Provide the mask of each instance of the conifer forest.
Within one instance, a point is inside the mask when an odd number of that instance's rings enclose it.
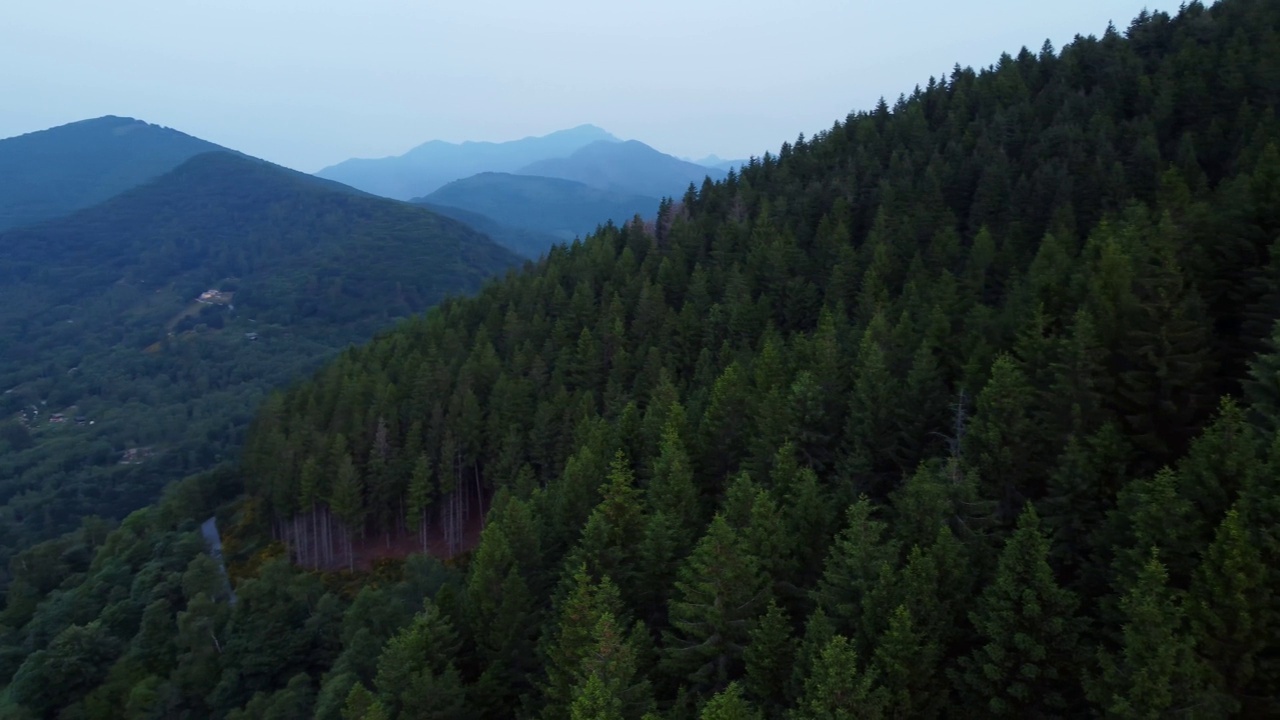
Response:
[[[0,658],[11,718],[806,720],[921,718],[1259,718],[1280,716],[1280,108],[1280,2],[1224,0],[1136,16],[1128,26],[994,58],[986,68],[961,67],[784,145],[627,223],[610,224],[344,351],[258,408],[240,459],[172,485],[164,498],[113,526],[97,521],[15,555],[0,627]],[[227,575],[205,551],[199,523],[217,514]]]

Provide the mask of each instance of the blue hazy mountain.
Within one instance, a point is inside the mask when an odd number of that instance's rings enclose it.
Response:
[[[351,159],[323,169],[315,174],[378,195],[405,200],[429,194],[447,183],[483,172],[513,172],[531,163],[550,158],[565,157],[590,144],[617,142],[617,138],[598,127],[588,124],[546,135],[505,142],[474,142],[452,143],[436,140],[418,146],[402,155],[377,159]]]
[[[198,154],[225,149],[219,146],[174,130],[126,117],[105,116],[0,140],[0,231],[62,216],[94,205],[166,173]]]
[[[702,158],[689,161],[702,166],[727,172],[731,169],[739,169],[750,162],[746,159],[726,160],[721,158],[714,154]]]
[[[619,223],[626,222],[638,214],[645,216],[655,215],[660,201],[657,197],[598,188],[576,181],[557,178],[487,172],[450,183],[419,200],[434,205],[455,207],[483,215],[504,226],[523,229],[563,240],[584,236],[609,220]]]
[[[518,254],[531,259],[536,259],[543,255],[554,244],[562,242],[562,238],[526,228],[510,226],[499,222],[485,215],[457,207],[433,203],[419,198],[412,202],[439,215],[454,219],[487,236],[498,244]]]
[[[663,153],[639,141],[632,140],[624,142],[596,142],[581,148],[566,157],[542,160],[522,167],[518,174],[558,178],[576,181],[597,188],[651,197],[682,196],[691,182],[700,188],[704,179],[709,176],[715,181],[726,176],[724,171],[697,165]]]

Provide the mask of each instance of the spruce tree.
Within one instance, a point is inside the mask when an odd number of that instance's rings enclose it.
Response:
[[[454,659],[460,647],[460,641],[450,622],[431,600],[426,599],[423,611],[416,616],[409,626],[403,629],[387,643],[380,656],[375,684],[378,700],[390,717],[419,717],[460,718],[465,716],[466,703],[464,686]]]
[[[1100,676],[1087,678],[1088,693],[1097,708],[1109,717],[1138,719],[1164,717],[1171,713],[1190,711],[1203,706],[1206,681],[1204,670],[1193,653],[1194,644],[1186,626],[1183,603],[1168,586],[1168,576],[1154,548],[1147,563],[1129,591],[1119,603],[1124,618],[1122,642],[1117,652],[1099,651]]]
[[[837,538],[829,553],[823,574],[813,597],[841,634],[862,636],[865,600],[881,578],[882,569],[896,565],[898,550],[896,544],[886,539],[886,524],[874,517],[874,508],[865,496],[847,510],[847,526]]]
[[[1079,642],[1080,624],[1075,615],[1078,601],[1072,593],[1058,586],[1048,562],[1049,545],[1033,507],[1028,505],[1019,517],[1017,527],[1000,553],[995,577],[980,596],[970,617],[978,636],[978,646],[961,663],[960,679],[968,702],[985,706],[994,717],[1019,717],[1069,715],[1078,709],[1075,704],[1078,693]]]
[[[751,632],[749,643],[744,650],[745,674],[742,689],[763,708],[776,710],[788,699],[797,644],[792,637],[791,624],[785,612],[771,598],[763,615],[758,618]]]
[[[612,613],[605,611],[598,619],[591,635],[591,645],[583,656],[575,674],[577,679],[573,692],[574,699],[570,709],[570,716],[574,718],[606,718],[615,717],[621,720],[639,720],[651,708],[652,699],[649,682],[639,674],[636,644],[628,635]]]
[[[751,705],[744,696],[743,688],[737,683],[730,683],[726,688],[712,697],[703,708],[699,716],[699,720],[763,720],[764,716]]]
[[[663,665],[673,676],[686,678],[697,686],[704,687],[724,683],[739,676],[743,651],[749,639],[752,623],[767,595],[767,588],[756,558],[747,551],[741,538],[721,515],[717,515],[694,550],[681,567],[669,613],[672,629],[666,633],[666,650]]]
[[[588,572],[595,577],[609,577],[619,588],[624,597],[633,598],[641,593],[639,550],[635,540],[643,535],[645,524],[641,496],[634,486],[634,477],[629,464],[619,450],[610,466],[609,476],[603,488],[603,498],[587,519],[581,538],[567,560],[571,567],[584,562]]]
[[[572,700],[572,691],[583,663],[594,642],[594,634],[601,617],[607,613],[619,617],[623,611],[623,603],[616,587],[607,576],[597,580],[588,572],[585,564],[580,564],[573,572],[572,587],[558,610],[558,621],[552,630],[544,636],[543,663],[547,679],[543,689],[544,710],[542,715],[548,718],[563,717]]]
[[[1027,499],[1039,497],[1043,493],[1042,453],[1045,443],[1032,419],[1033,391],[1025,376],[1011,357],[1002,354],[991,367],[991,379],[978,397],[977,414],[965,438],[964,456],[977,467],[986,498],[999,502],[999,517],[1003,523],[1011,523]]]
[[[419,455],[414,464],[413,471],[409,484],[406,508],[407,518],[410,524],[416,524],[422,551],[427,553],[429,545],[428,512],[433,500],[432,493],[432,472],[429,457],[424,453]]]
[[[1214,686],[1221,698],[1233,712],[1239,711],[1241,698],[1258,695],[1258,658],[1273,649],[1279,628],[1272,613],[1276,587],[1270,583],[1272,571],[1263,564],[1262,557],[1240,511],[1233,507],[1226,515],[1194,575],[1190,593],[1189,614],[1198,650],[1214,671]]]
[[[361,485],[356,468],[349,455],[344,454],[339,460],[329,502],[335,514],[343,525],[343,534],[349,571],[354,571],[353,535],[363,530],[363,524],[366,513]]]
[[[803,694],[792,717],[798,720],[873,720],[884,717],[889,698],[876,685],[875,672],[860,666],[854,646],[846,637],[838,635],[830,640],[813,666],[804,684]]]

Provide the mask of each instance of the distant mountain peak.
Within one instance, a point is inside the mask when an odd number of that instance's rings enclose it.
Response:
[[[484,172],[515,172],[525,165],[542,160],[567,156],[588,145],[601,142],[609,144],[618,143],[619,139],[600,127],[588,123],[538,136],[531,136],[509,141],[469,141],[456,143],[440,140],[432,140],[421,144],[401,155],[376,159],[351,159],[323,169],[316,173],[320,177],[338,181],[371,193],[404,200],[429,194],[447,183]]]
[[[598,141],[587,144],[567,157],[549,159],[529,164],[517,171],[521,174],[569,179],[597,188],[654,197],[675,196],[681,195],[691,183],[699,186],[707,176],[717,181],[725,176],[724,171],[691,163],[664,153],[638,140],[614,141]]]
[[[98,203],[168,172],[196,154],[226,149],[175,130],[130,117],[109,115],[75,122],[6,139],[0,141],[0,230],[27,225],[65,215]]]

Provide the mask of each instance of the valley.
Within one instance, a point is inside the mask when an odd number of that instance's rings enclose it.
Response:
[[[405,205],[332,188],[254,160],[218,153],[198,156],[165,175],[100,206],[33,227],[0,233],[9,260],[1,271],[0,337],[7,348],[0,370],[10,391],[0,402],[6,418],[26,406],[79,407],[94,423],[77,426],[74,433],[34,433],[0,456],[0,517],[7,517],[0,555],[6,556],[32,542],[71,530],[92,512],[117,519],[153,500],[166,483],[233,459],[253,407],[268,393],[313,370],[348,344],[362,340],[452,293],[476,289],[486,278],[518,263],[520,259],[463,225]]]

